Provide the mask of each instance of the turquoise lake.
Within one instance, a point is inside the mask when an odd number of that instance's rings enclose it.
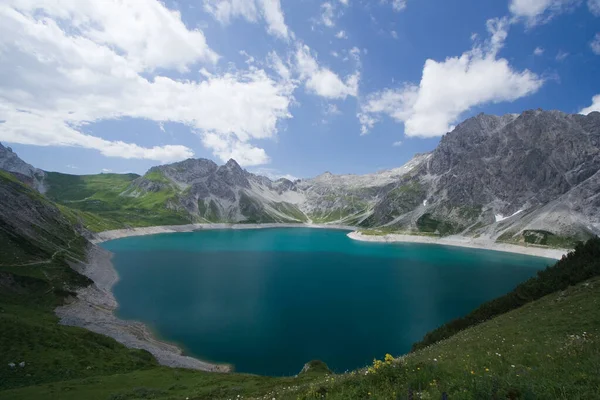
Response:
[[[119,303],[118,317],[145,322],[162,339],[177,343],[190,355],[208,361],[233,364],[236,371],[270,375],[294,375],[310,360],[320,359],[339,372],[363,366],[388,353],[399,355],[404,353],[427,332],[452,319],[466,314],[482,303],[505,293],[546,266],[553,264],[554,260],[507,253],[425,244],[388,244],[361,242],[348,239],[345,231],[300,228],[276,228],[241,230],[212,230],[125,238],[101,244],[115,254],[113,261],[120,278],[113,291]]]

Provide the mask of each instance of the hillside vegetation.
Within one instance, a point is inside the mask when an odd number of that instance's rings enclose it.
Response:
[[[122,229],[130,226],[139,227],[144,226],[184,224],[194,222],[191,217],[182,211],[168,207],[168,202],[177,198],[179,192],[173,188],[169,187],[153,192],[146,193],[142,196],[137,196],[133,193],[126,193],[135,179],[140,177],[136,174],[69,175],[60,173],[48,172],[46,179],[48,190],[45,195],[52,200],[64,206],[60,209],[72,220],[76,220],[88,229],[95,232],[113,229]]]
[[[90,244],[73,227],[70,222],[52,202],[6,173],[0,171],[0,196],[4,200],[0,212],[0,330],[0,390],[82,377],[131,371],[156,366],[156,362],[150,354],[144,351],[129,349],[108,337],[90,332],[84,329],[59,325],[53,310],[74,296],[76,289],[91,283],[88,279],[71,268],[71,264],[85,258],[86,247]],[[25,362],[24,367],[9,368],[8,364]]]

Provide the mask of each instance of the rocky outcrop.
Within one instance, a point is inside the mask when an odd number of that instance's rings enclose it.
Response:
[[[0,170],[11,172],[21,181],[43,193],[45,190],[44,184],[45,172],[39,169],[34,167],[20,159],[16,153],[9,147],[5,147],[0,142]]]

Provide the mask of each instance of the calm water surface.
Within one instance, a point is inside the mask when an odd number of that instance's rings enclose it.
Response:
[[[121,279],[113,289],[120,306],[117,313],[121,318],[143,321],[162,338],[180,344],[188,354],[206,360],[234,364],[236,371],[274,375],[298,374],[304,363],[312,359],[321,359],[338,372],[367,365],[375,357],[382,358],[385,353],[402,354],[428,331],[451,319],[464,315],[485,301],[502,295],[546,266],[554,260],[506,253],[426,244],[387,244],[360,242],[349,239],[344,231],[295,228],[248,230],[219,230],[125,238],[104,243],[103,247],[115,253],[113,261]]]

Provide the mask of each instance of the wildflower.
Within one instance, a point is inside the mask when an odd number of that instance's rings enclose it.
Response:
[[[471,369],[471,374],[475,374],[476,373],[472,370]]]
[[[417,370],[420,370],[420,367],[417,367]]]
[[[515,368],[515,365],[511,365],[512,368]]]
[[[437,358],[434,358],[433,361],[436,362],[438,361]]]
[[[385,362],[387,363],[391,363],[394,359],[392,355],[390,354],[386,354],[385,357]]]
[[[485,371],[488,372],[489,372],[489,368],[485,368]]]

